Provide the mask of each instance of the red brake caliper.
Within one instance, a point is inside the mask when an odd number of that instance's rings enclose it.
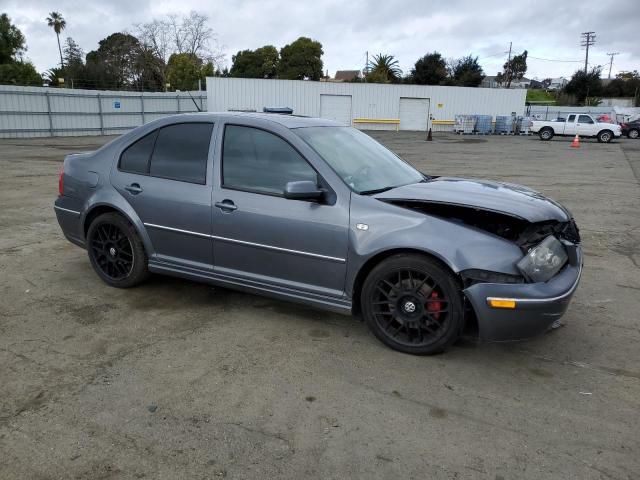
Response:
[[[440,301],[436,301],[439,299],[438,293],[436,291],[432,291],[430,296],[430,300],[428,301],[426,306],[428,312],[434,312],[433,316],[437,321],[440,316],[440,310],[442,309]]]

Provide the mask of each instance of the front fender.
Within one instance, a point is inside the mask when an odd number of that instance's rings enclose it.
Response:
[[[470,226],[393,205],[368,197],[353,195],[351,205],[350,248],[348,259],[347,285],[350,294],[353,290],[354,284],[359,272],[368,261],[383,252],[395,250],[416,250],[432,255],[440,260],[456,273],[469,269],[478,269],[514,275],[519,274],[515,264],[523,257],[520,248],[512,242]],[[367,229],[357,228],[358,223],[367,225]]]

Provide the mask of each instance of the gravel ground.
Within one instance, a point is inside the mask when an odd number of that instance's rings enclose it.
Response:
[[[580,149],[571,149],[566,138],[544,143],[533,137],[463,137],[441,134],[428,143],[416,133],[376,132],[375,136],[427,173],[491,178],[530,185],[569,206],[581,227],[586,255],[584,276],[562,328],[531,341],[512,344],[480,344],[465,340],[444,355],[422,358],[400,354],[383,347],[357,319],[182,280],[158,277],[138,288],[126,291],[109,288],[93,273],[85,252],[64,240],[51,207],[57,191],[57,171],[64,153],[94,149],[108,138],[0,139],[0,479],[271,478],[600,479],[640,479],[640,202],[640,141],[621,140],[607,146],[584,140]]]

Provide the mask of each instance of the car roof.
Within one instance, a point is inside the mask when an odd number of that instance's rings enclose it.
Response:
[[[322,126],[344,126],[343,124],[332,120],[296,115],[270,113],[248,112],[236,112],[231,111],[227,112],[205,112],[189,114],[188,115],[193,115],[199,118],[206,117],[213,121],[222,117],[227,120],[234,117],[241,118],[250,118],[268,121],[277,123],[289,129]]]

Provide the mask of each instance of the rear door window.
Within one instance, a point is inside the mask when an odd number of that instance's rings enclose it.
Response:
[[[194,183],[205,184],[207,163],[209,149],[213,127],[213,123],[184,123],[164,127],[159,130],[151,159],[149,173],[152,176]]]
[[[567,122],[572,123],[575,121],[576,115],[569,115],[568,118]]]
[[[132,173],[144,174],[144,175],[148,174],[149,162],[153,149],[157,133],[157,130],[140,139],[128,147],[121,155],[119,166],[120,170]]]

